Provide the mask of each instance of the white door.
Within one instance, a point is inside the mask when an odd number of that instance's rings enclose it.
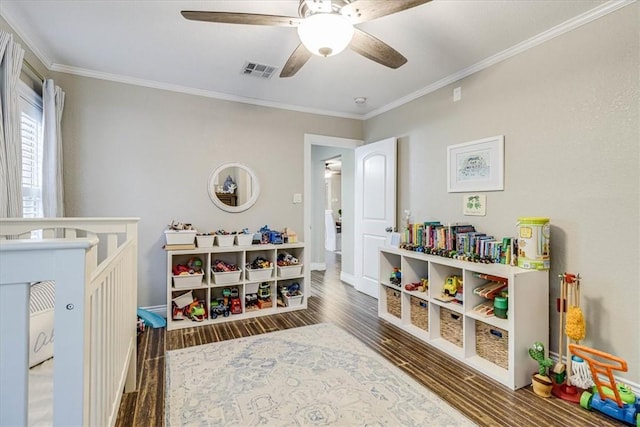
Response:
[[[355,177],[355,219],[354,256],[356,289],[378,299],[379,290],[378,275],[379,257],[378,248],[384,244],[387,236],[387,228],[395,228],[396,221],[396,138],[390,138],[378,142],[369,144],[356,148],[355,153],[356,166]]]

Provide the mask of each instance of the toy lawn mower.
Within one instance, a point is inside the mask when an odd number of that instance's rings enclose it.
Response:
[[[628,368],[625,360],[601,351],[575,344],[569,344],[570,351],[587,362],[595,385],[591,392],[587,391],[583,392],[580,399],[580,405],[584,408],[589,410],[594,409],[620,421],[640,427],[640,397],[635,395],[629,386],[614,382],[613,371],[626,372]],[[607,381],[600,378],[597,374],[601,374]],[[609,361],[614,363],[606,363]]]

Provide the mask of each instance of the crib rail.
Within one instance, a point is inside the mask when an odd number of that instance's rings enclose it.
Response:
[[[55,318],[53,424],[57,426],[113,426],[115,422],[123,390],[127,392],[135,390],[136,368],[137,244],[137,218],[63,218],[59,219],[0,219],[0,378],[0,425],[27,425],[28,399],[29,282],[53,279],[56,283]],[[15,238],[31,236],[33,231],[52,238],[26,240]]]

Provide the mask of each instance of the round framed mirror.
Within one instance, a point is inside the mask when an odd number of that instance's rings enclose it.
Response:
[[[259,195],[259,182],[254,172],[246,166],[236,162],[229,162],[219,165],[211,174],[208,181],[208,193],[213,203],[221,209],[227,212],[241,212],[246,210],[255,204]]]

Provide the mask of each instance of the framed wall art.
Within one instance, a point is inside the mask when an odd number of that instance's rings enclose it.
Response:
[[[504,135],[491,137],[447,147],[447,154],[448,192],[500,191],[504,189]]]

